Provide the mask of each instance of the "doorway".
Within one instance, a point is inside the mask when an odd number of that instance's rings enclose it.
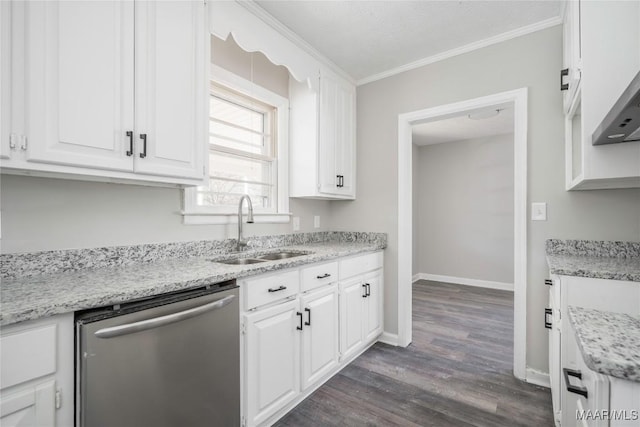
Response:
[[[526,185],[527,145],[527,88],[511,91],[402,114],[398,118],[398,274],[398,343],[402,346],[410,345],[412,338],[412,244],[413,240],[412,219],[413,204],[412,189],[412,127],[424,123],[443,120],[458,116],[507,105],[514,110],[513,126],[514,134],[514,235],[513,253],[514,315],[514,357],[513,370],[516,377],[525,381],[526,375],[526,218],[527,189]]]

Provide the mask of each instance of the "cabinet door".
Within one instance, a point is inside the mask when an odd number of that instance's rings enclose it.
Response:
[[[342,361],[355,353],[361,348],[363,343],[364,305],[366,290],[360,278],[359,278],[341,284],[340,305],[340,348]]]
[[[581,0],[576,1],[571,1],[566,3],[565,19],[563,25],[563,66],[569,74],[561,80],[569,86],[563,93],[563,101],[565,114],[569,110],[578,88],[581,76],[581,51],[580,16]]]
[[[338,362],[338,293],[336,285],[332,285],[326,288],[304,296],[301,300],[303,310],[304,322],[302,349],[302,390],[306,389],[336,367]]]
[[[2,402],[0,405],[0,424],[5,427],[42,427],[55,426],[55,382],[52,380],[35,386],[31,389],[2,396]]]
[[[355,88],[345,83],[337,83],[336,118],[336,174],[341,176],[336,192],[341,195],[355,197],[355,120]]]
[[[561,337],[560,314],[560,308],[555,296],[555,292],[559,285],[557,282],[549,290],[549,306],[552,311],[552,325],[549,331],[549,371],[552,400],[552,407],[554,414],[554,418],[556,425],[560,425],[561,411],[561,378],[560,341]]]
[[[1,95],[0,100],[0,158],[5,159],[9,158],[11,153],[10,144],[10,138],[11,128],[10,123],[11,82],[10,78],[11,74],[11,62],[10,58],[11,50],[11,23],[10,16],[12,3],[8,1],[0,2],[0,91]]]
[[[296,329],[300,324],[297,301],[291,301],[244,316],[246,332],[245,339],[245,382],[244,386],[246,419],[250,426],[257,425],[263,422],[289,402],[299,393],[300,379],[300,330]]]
[[[320,79],[319,137],[319,192],[324,193],[348,196],[353,196],[355,189],[355,169],[354,165],[355,131],[355,88],[333,76],[325,74]]]
[[[382,275],[381,270],[364,278],[364,282],[367,287],[367,296],[365,299],[365,311],[364,315],[365,321],[364,327],[365,329],[364,333],[365,341],[368,342],[376,338],[382,331]]]
[[[133,31],[134,6],[132,2],[98,1],[45,1],[39,2],[25,2],[26,14],[26,52],[28,65],[26,76],[27,160],[30,161],[124,171],[131,171],[133,167],[132,157],[125,154],[129,148],[128,131],[133,131],[133,98],[134,54]]]
[[[337,194],[339,180],[336,162],[338,138],[336,121],[337,117],[336,111],[338,99],[338,87],[337,82],[328,76],[322,75],[320,81],[319,111],[318,148],[318,166],[319,192],[333,194]]]
[[[136,58],[136,137],[135,173],[192,178],[204,178],[204,165],[206,134],[208,115],[206,47],[208,36],[205,25],[205,11],[203,1],[182,1],[136,2]]]

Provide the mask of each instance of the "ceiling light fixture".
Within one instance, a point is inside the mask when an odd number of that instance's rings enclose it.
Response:
[[[468,114],[468,118],[472,120],[482,120],[497,116],[503,109],[496,109],[492,110],[485,110]]]

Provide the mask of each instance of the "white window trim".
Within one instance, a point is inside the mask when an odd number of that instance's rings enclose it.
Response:
[[[277,157],[275,161],[277,169],[277,203],[276,212],[260,212],[254,209],[254,219],[256,223],[288,223],[290,219],[289,204],[288,171],[289,167],[288,156],[289,118],[289,100],[218,66],[211,64],[211,80],[218,84],[229,87],[238,92],[256,99],[273,106],[277,108]],[[182,214],[184,224],[228,224],[237,223],[237,207],[231,206],[222,207],[218,206],[211,207],[197,206],[196,201],[196,192],[195,188],[185,188],[184,193]],[[209,150],[207,148],[207,155],[206,164],[208,165]]]

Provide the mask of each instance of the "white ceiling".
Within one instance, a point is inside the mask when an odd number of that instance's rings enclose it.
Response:
[[[514,110],[512,106],[500,106],[500,113],[496,116],[480,120],[475,120],[469,119],[468,114],[441,120],[415,125],[412,128],[413,144],[421,146],[437,144],[448,142],[465,140],[509,133],[513,133]],[[495,110],[495,107],[487,109],[475,111],[474,113],[489,110]]]
[[[257,0],[256,3],[355,79],[359,81],[423,59],[438,55],[530,26],[538,26],[546,22],[558,22],[562,2],[553,0],[486,1],[482,0],[436,1],[406,1],[402,0],[372,1],[357,1]]]

